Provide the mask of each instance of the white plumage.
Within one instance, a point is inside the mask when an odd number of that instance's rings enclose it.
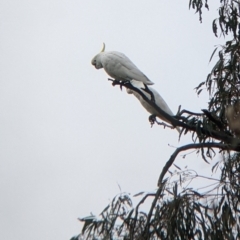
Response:
[[[164,121],[169,123],[172,124],[169,121],[159,114],[157,110],[146,102],[139,93],[127,88],[126,89],[127,93],[129,94],[133,94],[140,102],[145,109],[150,113],[155,115]],[[170,109],[164,100],[156,90],[151,87],[148,87],[149,90],[153,93],[155,100],[155,104],[160,108],[167,113],[172,116],[174,116],[173,112]],[[150,101],[151,97],[150,94],[143,90],[145,87],[143,83],[138,81],[132,80],[131,83],[135,88],[138,88]],[[180,130],[177,126],[177,130],[180,131]]]
[[[104,44],[103,50],[93,58],[91,62],[95,67],[97,69],[105,68],[104,69],[108,75],[117,80],[126,81],[130,81],[133,79],[137,81],[140,81],[148,85],[150,85],[155,84],[149,80],[146,75],[143,74],[132,62],[129,58],[122,53],[114,51],[104,52],[105,46]]]

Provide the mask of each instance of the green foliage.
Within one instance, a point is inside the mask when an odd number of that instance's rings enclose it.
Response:
[[[202,9],[203,5],[203,3],[206,9],[208,9],[209,11],[208,1],[206,0],[205,1],[204,3],[203,2],[202,0],[190,0],[189,3],[189,8],[195,9],[197,11],[195,12],[199,14],[199,21],[202,22]]]
[[[195,89],[198,95],[205,91],[209,93],[209,99],[208,109],[203,109],[201,113],[195,113],[185,110],[179,110],[175,117],[170,116],[157,107],[155,102],[148,99],[128,83],[124,86],[137,92],[166,119],[171,122],[173,126],[181,127],[181,135],[191,133],[193,142],[177,149],[170,157],[160,174],[157,191],[153,193],[138,193],[133,198],[141,197],[137,205],[133,206],[133,200],[130,194],[122,193],[115,197],[112,201],[102,212],[98,217],[92,216],[79,219],[84,225],[81,234],[73,239],[155,239],[240,239],[240,141],[239,136],[240,130],[240,96],[240,63],[240,41],[239,28],[240,2],[233,0],[220,0],[220,6],[218,10],[218,18],[212,21],[212,31],[215,36],[228,36],[229,40],[222,46],[216,47],[210,57],[211,62],[217,54],[216,63],[204,82],[200,83]],[[174,161],[178,154],[189,149],[195,149],[196,154],[200,153],[203,160],[207,162],[213,158],[217,152],[222,158],[214,165],[212,171],[221,168],[221,175],[219,179],[199,175],[193,170],[186,169],[182,170],[178,166],[174,165]],[[197,12],[201,23],[203,9],[209,9],[208,0],[189,0],[189,7]],[[191,188],[191,184],[195,181],[201,182],[203,179],[208,181],[205,185],[198,189]],[[152,203],[148,212],[144,211],[144,204],[147,199],[151,199]],[[231,124],[231,119],[237,123],[239,133],[236,129],[236,125]],[[173,173],[168,169],[173,165],[176,169]]]
[[[240,45],[239,39],[238,28],[239,8],[240,10],[239,4],[235,1],[223,1],[219,1],[221,5],[218,11],[219,13],[219,17],[213,21],[213,33],[218,37],[218,30],[217,23],[221,34],[225,36],[231,33],[232,39],[227,41],[226,41],[225,45],[215,48],[210,58],[210,62],[218,49],[218,58],[212,70],[208,75],[206,81],[201,83],[198,87],[196,87],[197,94],[200,94],[206,88],[209,94],[210,98],[208,109],[211,114],[217,118],[222,124],[220,130],[225,132],[229,134],[230,129],[229,128],[225,117],[226,111],[227,106],[232,105],[239,102],[239,98],[240,94],[239,89],[240,84],[239,77],[239,73],[240,67],[239,63]],[[207,125],[211,124],[207,120]],[[214,128],[220,126],[210,126]]]
[[[224,160],[222,175],[220,179],[216,179],[198,175],[195,171],[186,169],[182,170],[178,168],[172,173],[165,183],[161,193],[158,197],[157,193],[141,193],[138,197],[144,195],[136,207],[132,207],[130,195],[125,193],[119,195],[114,198],[108,208],[101,213],[99,219],[95,219],[93,225],[99,224],[98,228],[89,227],[82,232],[88,232],[89,239],[238,239],[239,235],[240,188],[239,182],[240,155],[236,154]],[[140,210],[140,205],[144,203],[147,198],[155,198],[157,196],[157,204],[155,205],[149,222],[148,221],[149,215]],[[206,178],[211,183],[200,190],[194,190],[188,185],[193,181],[201,181]],[[89,224],[86,220],[82,219],[85,223],[84,227]],[[117,217],[119,221],[116,221]]]

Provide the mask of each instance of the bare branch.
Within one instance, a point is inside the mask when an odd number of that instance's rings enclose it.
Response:
[[[192,115],[199,116],[203,116],[203,114],[201,113],[196,113],[183,109],[182,111],[177,114],[177,116],[180,116],[185,113]]]
[[[171,166],[175,160],[177,156],[180,152],[185,151],[191,149],[208,148],[218,148],[224,150],[232,150],[230,145],[228,145],[220,143],[200,143],[196,144],[190,144],[177,148],[171,156],[169,160],[166,162],[165,166],[164,166],[159,178],[158,182],[158,186],[160,186],[166,173]]]
[[[196,132],[196,127],[198,126],[192,124],[188,124],[178,120],[177,118],[168,114],[156,105],[156,103],[150,100],[142,91],[137,88],[133,86],[132,86],[130,82],[127,82],[115,83],[113,79],[109,79],[109,80],[114,82],[114,86],[117,85],[123,86],[132,90],[136,92],[141,95],[142,98],[150,105],[156,109],[159,113],[161,115],[171,123],[174,127],[179,126],[184,128],[190,131],[192,131]],[[202,127],[199,128],[202,134],[208,137],[214,138],[217,140],[222,141],[233,146],[234,146],[232,150],[240,152],[240,139],[232,137],[232,135],[228,134],[227,133],[213,130],[206,129]]]
[[[148,232],[148,230],[153,211],[160,196],[165,185],[166,181],[167,180],[163,180],[164,177],[167,172],[173,163],[177,156],[181,151],[184,151],[190,149],[205,148],[203,147],[214,148],[218,148],[226,150],[232,150],[229,145],[224,144],[220,143],[201,143],[197,144],[190,144],[177,148],[168,161],[163,168],[158,181],[158,187],[159,187],[157,191],[150,210],[148,216],[145,230],[145,234],[149,233]]]

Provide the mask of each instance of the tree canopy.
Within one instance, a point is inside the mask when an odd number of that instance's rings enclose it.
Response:
[[[240,10],[240,1],[232,0],[219,0],[218,17],[212,21],[212,31],[215,36],[229,36],[225,44],[214,49],[209,60],[212,61],[214,55],[218,55],[215,65],[207,76],[205,81],[196,86],[196,94],[200,95],[204,91],[208,92],[210,98],[207,109],[203,109],[196,113],[179,108],[178,113],[174,117],[167,114],[156,105],[153,99],[148,99],[144,94],[129,83],[122,85],[137,92],[166,119],[174,125],[181,128],[180,136],[187,134],[192,134],[192,142],[176,149],[166,163],[159,177],[157,191],[148,193],[142,192],[136,195],[141,196],[139,203],[134,207],[130,195],[126,193],[118,194],[98,217],[90,216],[80,219],[84,224],[81,234],[71,239],[183,239],[240,239],[240,106],[239,98],[240,94],[240,28],[239,24]],[[213,166],[212,171],[221,168],[220,178],[205,177],[192,170],[179,168],[174,162],[179,153],[190,149],[197,149],[196,153],[200,153],[203,160],[207,162],[217,154],[222,155],[221,159]],[[189,9],[196,11],[201,23],[203,11],[209,10],[210,4],[208,0],[189,0]],[[205,188],[196,190],[187,186],[190,181],[203,178],[207,178],[209,185]],[[147,199],[151,199],[152,203],[148,212],[141,211],[141,207]],[[173,173],[168,169],[173,165],[177,168]]]

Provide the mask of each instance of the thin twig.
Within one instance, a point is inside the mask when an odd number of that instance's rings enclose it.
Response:
[[[202,116],[205,114],[200,113],[196,113],[183,109],[182,111],[177,114],[177,116],[180,116],[185,113],[192,115],[198,116]]]
[[[229,145],[224,144],[220,143],[201,143],[197,144],[190,144],[177,148],[168,161],[163,168],[158,181],[158,187],[159,187],[156,193],[156,195],[153,201],[148,215],[147,222],[145,228],[145,234],[149,233],[148,232],[153,211],[159,198],[166,183],[167,179],[163,180],[164,177],[168,170],[171,166],[179,153],[182,151],[184,151],[190,149],[202,148],[206,147],[210,148],[218,148],[226,150],[231,150]]]
[[[134,239],[134,235],[133,235],[137,220],[138,214],[138,210],[141,204],[143,204],[145,201],[149,196],[153,197],[156,195],[153,193],[148,193],[150,194],[146,194],[137,205],[135,209],[135,215],[133,219],[134,219],[133,228],[131,232],[131,239]]]
[[[231,146],[225,144],[219,143],[199,143],[195,144],[190,144],[177,148],[171,156],[169,160],[166,162],[165,166],[164,166],[159,178],[158,182],[158,186],[160,186],[165,175],[168,170],[171,166],[175,160],[177,156],[180,152],[185,151],[191,149],[208,148],[219,148],[225,150],[232,150],[231,147]]]

